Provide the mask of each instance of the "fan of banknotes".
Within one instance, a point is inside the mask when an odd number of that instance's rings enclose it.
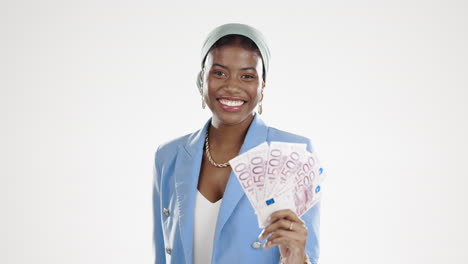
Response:
[[[230,160],[229,163],[254,209],[257,216],[259,227],[264,228],[267,224],[266,220],[270,214],[278,210],[287,209],[291,209],[300,217],[316,204],[320,199],[322,194],[322,190],[321,184],[325,177],[325,174],[316,156],[315,152],[311,153],[306,150],[306,144],[291,143],[283,142],[271,142],[268,146],[268,142],[264,142],[256,147]]]

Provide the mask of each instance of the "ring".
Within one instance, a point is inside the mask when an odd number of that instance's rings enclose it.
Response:
[[[291,221],[289,228],[290,231],[292,231],[293,226],[294,222]]]

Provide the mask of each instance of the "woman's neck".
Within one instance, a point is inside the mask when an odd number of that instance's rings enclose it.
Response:
[[[209,127],[209,141],[210,145],[217,146],[218,149],[235,149],[240,150],[241,145],[244,141],[247,131],[252,121],[253,121],[254,115],[250,116],[245,120],[238,124],[234,125],[227,125],[212,119],[211,125]]]

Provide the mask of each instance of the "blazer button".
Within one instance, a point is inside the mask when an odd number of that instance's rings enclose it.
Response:
[[[164,207],[163,212],[167,217],[170,216],[170,213],[168,209],[166,207],[165,209]]]
[[[252,243],[252,247],[256,249],[260,248],[261,246],[261,242],[257,241],[256,241]]]
[[[166,248],[166,253],[170,255],[171,255],[171,248]]]

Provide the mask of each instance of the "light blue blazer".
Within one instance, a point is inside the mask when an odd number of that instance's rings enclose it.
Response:
[[[211,118],[206,123],[203,128],[195,132],[160,145],[155,153],[153,197],[155,264],[170,263],[192,263],[193,258],[194,208],[206,130],[211,122]],[[269,263],[279,263],[279,250],[277,246],[267,250],[253,246],[262,230],[258,225],[255,213],[235,175],[231,172],[225,191],[219,212],[215,232],[212,257],[212,263],[220,264]],[[239,153],[243,153],[264,142],[279,141],[297,143],[306,143],[308,151],[312,152],[312,145],[308,138],[276,129],[268,126],[256,114],[249,128]],[[308,235],[306,250],[311,262],[317,263],[319,256],[319,237],[320,201],[302,217],[308,227]]]

